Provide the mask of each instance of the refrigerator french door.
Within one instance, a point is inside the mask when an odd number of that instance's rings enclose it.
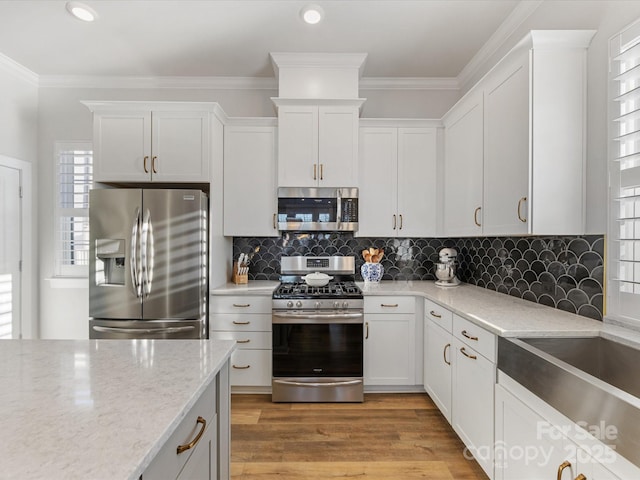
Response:
[[[90,192],[90,331],[89,338],[150,338],[208,338],[207,305],[208,285],[207,244],[208,202],[206,194],[198,190],[168,189],[95,189]]]

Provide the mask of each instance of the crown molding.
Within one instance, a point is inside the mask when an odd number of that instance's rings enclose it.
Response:
[[[39,76],[34,72],[23,66],[4,54],[0,53],[0,69],[20,79],[25,81],[34,86],[39,86]]]
[[[272,65],[277,79],[279,74],[279,70],[285,68],[329,68],[352,69],[357,69],[361,78],[367,56],[367,53],[325,53],[303,52],[272,52],[270,55]]]
[[[457,77],[460,87],[466,87],[473,77],[490,58],[505,44],[508,39],[516,30],[545,0],[521,0],[507,18],[498,28],[477,53],[467,64],[461,71]]]
[[[434,77],[363,77],[359,83],[359,90],[458,90],[460,87],[458,79],[454,77],[444,77],[440,78]]]
[[[127,89],[145,89],[156,88],[181,89],[260,90],[278,90],[277,81],[272,77],[236,77],[226,76],[214,77],[210,76],[204,77],[177,76],[163,77],[139,76],[75,76],[41,75],[40,80],[40,86],[44,88],[104,88]]]

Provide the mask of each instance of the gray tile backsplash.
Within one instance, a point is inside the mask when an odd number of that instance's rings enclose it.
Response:
[[[354,255],[356,259],[356,278],[360,279],[360,267],[363,262],[361,251],[371,246],[385,249],[383,280],[435,280],[433,263],[437,262],[440,248],[453,247],[459,252],[458,276],[464,282],[602,321],[604,273],[604,237],[600,235],[568,237],[511,237],[446,239],[434,238],[360,238],[348,233],[297,233],[283,233],[281,237],[256,238],[236,237],[233,243],[234,259],[241,253],[248,253],[260,246],[250,266],[249,279],[279,280],[280,256],[305,255],[319,256],[328,255]]]

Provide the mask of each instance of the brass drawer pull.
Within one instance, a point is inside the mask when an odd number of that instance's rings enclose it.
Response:
[[[399,214],[399,229],[400,231],[403,227],[403,215],[401,214]]]
[[[152,173],[157,173],[156,166],[156,164],[157,156],[153,156],[152,159]]]
[[[432,310],[430,311],[430,315],[436,318],[442,318],[442,315],[438,314]]]
[[[465,356],[470,359],[476,360],[477,358],[477,356],[469,354],[466,352],[464,347],[463,346],[460,350],[461,353]]]
[[[476,226],[481,227],[481,223],[479,223],[478,218],[478,214],[480,211],[482,207],[477,207],[474,212],[474,224],[475,222]]]
[[[247,340],[237,340],[236,343],[243,344],[245,344],[250,343],[250,339],[245,339]]]
[[[198,423],[203,425],[197,435],[192,441],[185,445],[179,445],[177,448],[177,454],[181,454],[181,453],[194,447],[198,442],[202,436],[206,428],[206,420],[202,417],[198,415],[197,422]]]
[[[246,308],[250,307],[251,304],[235,304],[234,302],[233,307],[242,308]]]
[[[143,161],[143,168],[145,173],[149,173],[147,166],[147,161],[149,157],[148,156],[144,156]]]
[[[396,219],[396,215],[394,213],[393,218],[393,230],[395,230],[397,225]]]
[[[522,216],[521,213],[521,209],[522,203],[526,201],[527,199],[527,197],[523,197],[519,200],[517,208],[517,216],[520,221],[524,223],[526,223],[527,219]]]
[[[320,164],[320,180],[321,180],[325,179],[323,177],[323,164]]]
[[[567,461],[564,461],[561,465],[560,463],[557,473],[557,480],[562,480],[563,471],[567,468],[571,467],[571,463]]]
[[[461,333],[462,335],[468,339],[475,341],[478,341],[478,337],[468,334],[466,330],[463,330]]]
[[[242,322],[236,321],[231,322],[235,325],[249,325],[250,323],[250,321]]]
[[[232,364],[232,368],[242,370],[249,369],[250,367],[250,365],[240,366],[238,366],[234,364],[233,366]]]
[[[449,342],[448,344],[446,344],[443,350],[443,357],[444,361],[447,365],[451,365],[451,362],[447,360],[446,354],[451,345]]]
[[[317,166],[315,163],[313,166],[313,180],[317,180]]]
[[[400,305],[396,304],[382,304],[379,306],[383,307],[390,308],[396,308]]]
[[[574,479],[577,480],[587,480],[587,478],[584,474],[580,474]]]

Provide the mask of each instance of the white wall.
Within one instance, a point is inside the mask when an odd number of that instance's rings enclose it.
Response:
[[[37,188],[37,160],[38,94],[37,79],[33,73],[0,54],[0,154],[31,164],[31,186],[23,185],[30,205],[36,210]],[[31,220],[30,229],[32,238],[27,240],[30,248],[23,256],[25,263],[23,273],[23,306],[22,310],[23,332],[26,337],[37,337],[38,295],[38,281],[37,239],[38,231],[37,218],[34,214]]]

